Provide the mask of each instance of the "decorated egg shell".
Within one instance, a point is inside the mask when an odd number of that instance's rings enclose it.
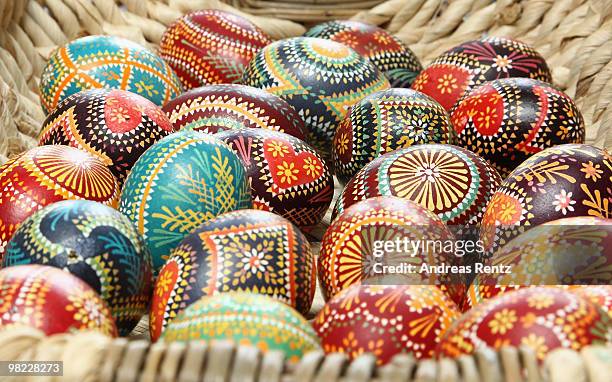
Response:
[[[542,82],[525,78],[511,78],[487,82],[467,93],[457,104],[452,113],[453,124],[458,134],[458,144],[478,154],[495,166],[502,177],[506,176],[519,164],[532,155],[546,148],[565,143],[584,143],[585,135],[585,127],[582,115],[572,100],[565,94]]]
[[[595,285],[604,285],[612,283],[612,278],[607,270],[612,267],[612,220],[590,217],[575,217],[561,219],[539,225],[517,236],[498,250],[483,262],[486,266],[490,266],[491,271],[478,274],[468,289],[465,300],[461,305],[462,310],[467,310],[486,299],[508,290],[516,289],[523,286],[564,285],[570,286],[582,284]]]
[[[243,83],[263,89],[284,99],[295,109],[305,122],[308,134],[307,141],[328,157],[331,151],[332,140],[337,127],[348,111],[350,107],[366,96],[377,91],[389,88],[389,83],[382,73],[371,63],[348,46],[329,40],[307,37],[298,37],[277,41],[260,50],[251,61],[244,72]]]
[[[325,162],[315,149],[299,139],[283,133],[259,129],[242,129],[218,133],[216,137],[228,144],[245,164],[255,208],[273,212],[284,217],[300,227],[310,228],[319,223],[331,204],[334,192],[333,178]]]
[[[109,168],[121,184],[138,158],[155,142],[174,131],[172,125],[161,109],[145,98],[133,93],[121,90],[93,89],[74,94],[63,101],[45,120],[39,138],[39,145],[49,145],[56,144],[73,146],[98,156]]]
[[[268,296],[251,293],[239,292],[232,292],[209,297],[203,297],[186,309],[173,320],[163,334],[162,339],[165,342],[200,340],[211,342],[222,340],[229,340],[238,344],[254,346],[258,348],[263,352],[272,351],[282,351],[291,362],[297,361],[308,352],[320,349],[319,341],[311,326],[300,314],[290,307]]]
[[[428,96],[410,89],[393,88],[374,93],[366,97],[354,105],[338,127],[334,137],[332,149],[332,156],[335,172],[340,181],[346,183],[363,167],[381,155],[398,149],[424,143],[455,143],[456,137],[448,115],[444,109],[435,101]]]
[[[348,183],[336,203],[334,214],[336,216],[354,203],[375,196],[395,196],[414,201],[438,215],[448,225],[478,225],[489,201],[500,182],[500,178],[495,169],[477,155],[465,149],[456,146],[440,144],[424,144],[396,150],[374,160],[360,170]]]
[[[41,76],[40,87],[41,101],[44,111],[51,112],[65,99],[75,93],[89,89],[104,88],[125,90],[141,95],[160,107],[183,91],[179,80],[170,67],[158,56],[139,44],[122,38],[111,36],[94,35],[76,39],[54,51],[45,67]]]
[[[450,110],[461,97],[468,91],[488,81],[499,79],[515,77],[526,77],[550,83],[552,82],[552,75],[543,57],[530,46],[519,41],[501,37],[489,37],[479,40],[468,41],[445,52],[437,58],[419,74],[412,84],[412,88],[430,96],[441,104],[446,110]]]
[[[607,150],[584,144],[567,144],[546,149],[534,155],[518,166],[501,184],[491,199],[484,214],[480,231],[480,237],[488,251],[492,253],[520,233],[536,225],[566,217],[589,216],[603,218],[612,218],[612,189],[610,185],[612,181],[612,158]]]
[[[153,268],[155,275],[164,263],[167,257],[186,235],[206,221],[222,213],[234,210],[252,207],[250,191],[244,166],[239,158],[225,143],[214,137],[203,133],[188,130],[174,133],[162,139],[146,151],[135,164],[124,185],[120,200],[119,210],[133,222],[143,236],[152,256]]]
[[[172,253],[160,272],[156,285],[150,313],[150,330],[152,339],[156,340],[167,326],[180,312],[203,296],[235,291],[253,292],[267,295],[287,304],[304,314],[309,311],[313,300],[316,284],[314,257],[307,240],[297,227],[287,220],[270,212],[253,210],[242,210],[226,213],[205,223],[186,237]]]
[[[116,180],[110,171],[100,159],[84,151],[69,146],[51,145],[31,149],[12,158],[0,167],[0,261],[3,255],[6,245],[19,225],[34,212],[52,203],[67,199],[87,199],[102,203],[116,208],[119,195],[119,188]]]
[[[576,293],[590,300],[594,303],[601,307],[612,319],[612,285],[576,285],[574,286],[570,286],[569,290],[573,293]]]
[[[104,302],[89,285],[69,273],[53,267],[37,265],[21,265],[0,270],[0,329],[18,325],[25,325],[38,329],[48,335],[78,331],[96,331],[109,336],[117,336],[117,330],[110,311]]]
[[[407,45],[387,31],[376,26],[358,21],[344,20],[335,20],[316,25],[304,34],[308,37],[315,37],[328,39],[345,44],[363,56],[367,58],[383,72],[393,87],[409,87],[414,79],[423,68],[416,56]]]
[[[306,136],[306,128],[302,119],[288,103],[279,97],[260,89],[244,85],[230,84],[204,86],[188,91],[169,102],[163,108],[176,130],[191,129],[208,133],[214,133],[224,130],[246,128],[261,128],[283,132],[304,140]]]
[[[111,311],[121,335],[128,335],[147,311],[152,288],[151,258],[142,238],[130,220],[114,209],[95,202],[82,200],[68,200],[55,203],[36,212],[22,223],[9,242],[3,261],[3,267],[27,264],[37,264],[53,266],[69,272],[83,280],[97,292],[107,304]]]
[[[342,290],[365,279],[375,276],[384,277],[394,277],[395,273],[407,276],[405,283],[430,284],[440,284],[440,281],[449,281],[442,278],[438,278],[439,274],[420,272],[410,272],[401,268],[403,264],[411,264],[418,269],[424,264],[431,265],[454,264],[456,259],[448,254],[438,251],[432,247],[416,251],[411,247],[395,247],[384,248],[380,243],[402,241],[407,240],[417,242],[455,240],[454,236],[438,216],[413,201],[391,196],[380,196],[361,201],[349,207],[338,216],[327,229],[322,241],[317,267],[322,294],[326,300],[332,297]]]
[[[378,365],[388,363],[396,354],[409,353],[418,359],[432,357],[437,344],[444,333],[460,315],[454,304],[438,287],[431,285],[361,285],[357,284],[341,292],[329,301],[318,314],[313,322],[313,326],[319,337],[323,348],[326,353],[338,352],[345,353],[351,360],[366,352],[376,355]]]
[[[209,84],[228,83],[237,83],[241,78],[244,68],[258,51],[272,41],[265,32],[243,17],[227,12],[219,10],[208,9],[193,12],[182,16],[166,29],[161,38],[159,49],[160,56],[174,69],[185,88],[189,89]]]
[[[589,300],[562,288],[542,287],[532,287],[504,293],[473,308],[458,319],[455,323],[443,336],[437,348],[437,356],[455,357],[465,354],[471,354],[479,348],[486,347],[497,349],[506,346],[520,347],[524,346],[532,348],[538,360],[542,361],[547,353],[557,348],[567,348],[579,351],[582,347],[592,344],[605,344],[612,334],[612,318],[599,307]]]

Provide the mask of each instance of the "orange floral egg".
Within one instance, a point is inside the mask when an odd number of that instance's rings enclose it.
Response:
[[[340,352],[353,359],[364,353],[373,353],[377,358],[377,365],[387,363],[394,356],[401,353],[410,353],[419,359],[431,357],[437,344],[444,333],[459,316],[456,306],[438,287],[429,285],[354,285],[337,295],[327,303],[315,319],[313,325],[320,339],[325,353]]]
[[[590,300],[562,288],[534,287],[506,293],[477,306],[466,313],[444,334],[436,351],[438,356],[456,357],[463,354],[471,354],[479,348],[486,347],[498,349],[504,346],[526,346],[532,348],[541,362],[550,350],[558,348],[569,348],[577,351],[589,344],[604,344],[612,338],[612,318]]]

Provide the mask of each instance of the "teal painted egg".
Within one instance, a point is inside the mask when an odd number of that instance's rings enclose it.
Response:
[[[208,342],[222,340],[229,340],[239,344],[254,346],[264,352],[269,351],[282,351],[290,361],[296,361],[309,351],[320,350],[319,340],[310,324],[297,312],[290,307],[267,296],[241,292],[233,292],[210,297],[204,297],[186,309],[171,322],[161,338],[165,342],[197,340],[203,340]]]
[[[30,264],[48,265],[65,270],[80,278],[95,290],[109,306],[121,335],[128,335],[147,311],[152,287],[151,258],[143,239],[130,220],[114,209],[96,202],[83,200],[68,200],[52,204],[38,211],[22,223],[9,242],[3,261],[3,267]]]
[[[101,88],[117,89],[126,90],[140,95],[161,106],[182,92],[180,81],[167,63],[154,53],[134,42],[113,36],[94,35],[77,39],[65,45],[54,51],[43,71],[39,87],[42,105],[45,111],[50,112],[54,110],[60,102],[69,96],[83,90]]]
[[[239,158],[227,144],[212,136],[199,132],[186,130],[172,134],[159,141],[143,154],[135,164],[125,183],[120,200],[119,210],[129,218],[143,235],[152,255],[154,274],[159,270],[172,250],[176,247],[185,236],[203,223],[222,213],[234,210],[252,207],[250,190],[244,166]]]
[[[307,141],[326,155],[330,153],[333,138],[337,127],[346,114],[350,107],[366,96],[377,91],[389,88],[389,82],[381,71],[368,60],[346,45],[334,41],[310,37],[297,37],[274,42],[261,49],[250,62],[243,75],[243,84],[263,89],[282,98],[290,104],[305,121],[308,132]]]

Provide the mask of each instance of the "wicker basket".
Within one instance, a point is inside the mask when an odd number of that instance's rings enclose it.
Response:
[[[165,28],[178,16],[192,10],[210,8],[229,10],[246,16],[276,39],[305,33],[305,27],[295,21],[311,21],[348,16],[361,8],[375,7],[356,13],[353,18],[383,26],[408,43],[425,65],[444,50],[461,42],[488,34],[518,38],[533,45],[544,55],[553,71],[555,84],[575,99],[584,116],[587,128],[587,142],[602,147],[612,147],[612,7],[607,0],[498,0],[424,0],[354,1],[332,1],[292,0],[282,8],[278,2],[247,0],[231,0],[233,4],[254,14],[243,13],[225,2],[213,0],[0,0],[0,164],[10,156],[32,147],[44,118],[37,92],[39,77],[49,53],[59,45],[82,35],[103,33],[123,36],[155,49]],[[65,375],[74,380],[171,380],[192,381],[203,375],[208,380],[263,380],[302,381],[384,381],[583,381],[612,381],[612,349],[590,348],[579,354],[569,350],[555,351],[540,368],[531,351],[508,348],[498,352],[484,350],[475,355],[452,360],[430,360],[417,362],[409,357],[398,357],[389,365],[377,369],[371,356],[364,356],[349,364],[342,355],[310,354],[297,365],[287,365],[280,353],[262,355],[257,350],[220,343],[208,346],[200,343],[180,344],[150,344],[146,338],[146,320],[135,332],[136,339],[108,339],[95,334],[64,335],[45,338],[39,333],[30,329],[11,330],[0,333],[0,359],[47,359],[54,355],[66,360]],[[318,296],[312,307],[319,310],[323,300]],[[315,241],[324,232],[322,227],[313,233]],[[269,16],[288,17],[294,21]]]
[[[279,1],[258,0],[225,0],[226,3],[230,4],[243,11],[256,15],[262,15],[302,22],[310,24],[329,20],[342,19],[347,19],[362,11],[371,9],[375,6],[383,2],[383,0],[294,0]]]

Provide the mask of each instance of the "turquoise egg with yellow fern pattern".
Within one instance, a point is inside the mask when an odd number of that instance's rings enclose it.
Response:
[[[203,223],[223,213],[252,207],[251,195],[244,165],[228,145],[213,136],[198,132],[185,130],[169,135],[152,146],[138,159],[126,180],[121,194],[119,210],[132,221],[143,236],[152,256],[154,273],[157,274],[172,250],[180,243],[183,238]]]
[[[2,263],[3,267],[36,264],[55,267],[71,273],[91,286],[107,304],[116,323],[120,335],[128,335],[137,324],[148,308],[152,290],[152,268],[150,255],[142,237],[131,222],[114,208],[93,201],[83,200],[66,200],[49,205],[33,214],[21,224],[9,242]]]

